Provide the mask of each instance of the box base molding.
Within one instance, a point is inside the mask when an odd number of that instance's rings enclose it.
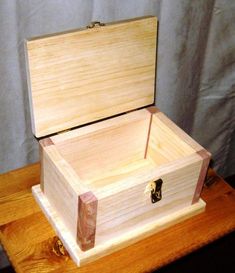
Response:
[[[98,245],[91,249],[85,252],[81,250],[72,236],[62,221],[41,190],[40,185],[35,185],[32,189],[33,194],[38,204],[43,211],[51,225],[52,225],[74,262],[79,266],[86,264],[104,256],[108,255],[116,251],[126,247],[132,244],[156,233],[164,229],[189,218],[204,211],[206,204],[201,198],[197,203],[179,210],[178,211],[151,222],[145,225],[140,228],[137,228],[129,232]]]

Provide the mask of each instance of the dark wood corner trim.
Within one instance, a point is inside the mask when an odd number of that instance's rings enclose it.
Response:
[[[154,114],[160,112],[160,110],[155,106],[151,106],[146,109],[152,114]]]
[[[204,183],[208,168],[211,156],[211,154],[204,149],[197,152],[197,153],[202,159],[202,166],[200,172],[199,177],[195,191],[194,196],[192,202],[192,204],[196,203],[199,200],[202,189]]]
[[[50,137],[44,139],[41,139],[39,142],[42,147],[48,147],[46,146],[54,145],[54,143],[51,139]]]
[[[95,243],[96,223],[97,213],[97,209],[98,201],[94,194],[90,191],[79,196],[78,199],[78,212],[77,233],[77,242],[79,245],[82,251],[85,251],[90,249],[94,247]]]

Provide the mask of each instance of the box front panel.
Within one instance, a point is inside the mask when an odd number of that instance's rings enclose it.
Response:
[[[178,210],[187,207],[191,205],[196,185],[198,181],[200,171],[202,164],[200,157],[195,157],[194,162],[172,171],[169,167],[169,171],[161,172],[156,177],[156,172],[152,171],[152,179],[149,180],[150,175],[146,181],[143,175],[143,182],[135,186],[99,200],[98,207],[97,221],[96,238],[96,245],[97,245],[111,238],[125,233],[152,222]],[[149,182],[159,179],[160,177],[163,181],[162,188],[162,199],[158,202],[152,204],[151,197],[151,193],[146,191]]]

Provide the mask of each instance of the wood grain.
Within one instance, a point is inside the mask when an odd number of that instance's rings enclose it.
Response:
[[[167,126],[170,130],[174,132],[174,134],[178,136],[181,140],[188,144],[195,152],[200,151],[204,149],[204,148],[191,137],[179,127],[163,113],[159,111],[158,111],[153,115],[156,116],[158,120],[159,120]]]
[[[89,249],[96,242],[96,247],[100,247],[106,242],[110,242],[116,237],[129,233],[133,229],[139,228],[190,206],[194,196],[203,160],[200,154],[183,139],[163,120],[158,117],[160,113],[156,107],[138,110],[90,125],[86,127],[76,129],[51,138],[54,145],[44,146],[44,156],[47,164],[44,164],[44,192],[50,206],[54,208],[59,217],[71,233],[73,240],[79,235],[79,243],[83,250]],[[86,247],[85,243],[87,238],[81,235],[86,229],[87,224],[82,222],[87,217],[80,217],[86,208],[77,204],[76,197],[91,191],[99,202],[97,214],[92,221],[98,225],[91,230],[92,243]],[[145,189],[149,182],[159,179],[163,179],[162,193],[163,197],[161,201],[153,205],[150,198],[150,194],[144,195]],[[143,231],[138,238],[142,238]],[[96,238],[92,238],[95,233]]]
[[[100,122],[90,125],[90,129],[79,128],[74,130],[73,136],[72,138],[70,132],[64,134],[60,139],[56,138],[57,140],[55,145],[61,155],[71,166],[73,168],[84,184],[88,185],[96,183],[96,180],[106,180],[106,184],[110,182],[106,178],[110,177],[110,180],[118,180],[118,174],[125,174],[124,168],[127,168],[126,175],[128,177],[128,167],[131,168],[131,164],[144,158],[145,149],[150,117],[149,113],[145,110],[139,110],[113,119]],[[85,129],[87,133],[83,133]],[[65,138],[68,134],[68,139]]]
[[[111,273],[116,272],[124,273],[129,272],[137,273],[142,272],[150,272],[155,270],[162,266],[182,257],[221,237],[230,232],[235,230],[235,191],[224,182],[214,171],[210,170],[207,179],[211,181],[211,186],[203,189],[202,197],[207,203],[206,212],[196,216],[158,233],[128,247],[80,268],[75,265],[65,252],[60,254],[54,250],[57,240],[54,232],[31,195],[28,199],[23,197],[26,193],[30,191],[31,186],[39,183],[39,164],[35,164],[30,166],[4,174],[0,175],[0,239],[13,265],[18,273],[36,273],[41,272],[54,273],[58,273],[62,272],[67,273],[78,272],[82,273],[95,272]],[[22,196],[14,205],[11,201],[14,198],[14,194]],[[23,206],[28,207],[28,212],[24,211]],[[223,210],[221,210],[221,204],[223,204]]]
[[[163,114],[161,112],[157,112],[154,114],[152,114],[152,119],[147,151],[146,157],[149,158],[158,165],[164,164],[181,158],[189,155],[195,153],[195,150],[186,142],[184,138],[179,136],[175,130],[169,124],[169,123],[164,120],[158,117]]]
[[[40,186],[42,191],[44,192],[44,179],[45,173],[44,175],[45,163],[45,153],[44,148],[51,145],[55,145],[50,137],[49,138],[45,138],[39,141],[39,149],[40,165]]]
[[[142,233],[145,233],[145,225],[181,210],[190,206],[198,179],[198,174],[201,168],[201,160],[197,157],[196,157],[186,160],[184,165],[182,161],[178,164],[166,167],[165,170],[160,168],[153,169],[148,173],[146,172],[122,181],[118,181],[118,185],[114,185],[98,191],[94,191],[99,201],[99,205],[97,218],[96,239],[96,245],[102,244],[114,238],[138,228],[142,229]],[[144,194],[146,187],[150,181],[154,181],[160,178],[163,180],[162,193],[162,200],[152,205],[150,194]],[[139,234],[140,239],[143,234]]]
[[[38,137],[47,135],[96,120],[111,116],[152,104],[154,100],[155,65],[157,22],[156,17],[146,17],[138,19],[114,24],[107,24],[106,26],[92,29],[78,30],[66,33],[33,39],[26,42],[26,48],[28,59],[29,72],[28,79],[31,89],[29,94],[31,103],[31,115],[34,134]]]
[[[44,162],[43,166],[44,182],[44,193],[46,197],[50,200],[50,204],[54,207],[57,213],[63,220],[74,238],[77,238],[77,230],[78,208],[78,195],[86,192],[89,190],[81,183],[79,183],[80,179],[67,162],[63,158],[57,150],[55,145],[49,145],[44,148]]]
[[[194,195],[192,200],[192,204],[196,203],[199,200],[205,179],[209,165],[210,160],[211,158],[211,154],[207,152],[207,151],[203,149],[203,150],[197,152],[197,154],[201,156],[202,160],[202,164],[198,180]]]
[[[94,247],[95,245],[96,224],[97,212],[98,201],[94,194],[92,192],[88,192],[79,196],[78,207],[77,233],[77,242],[79,245],[82,251],[85,251],[90,249]]]
[[[100,243],[91,248],[91,244],[90,240],[91,238],[93,243],[94,236],[94,216],[91,220],[92,224],[91,231],[89,226],[79,227],[79,230],[85,228],[82,232],[85,237],[91,233],[92,236],[90,237],[88,242],[84,241],[84,237],[79,243],[84,243],[80,246],[86,250],[90,250],[83,252],[78,246],[66,228],[63,222],[49,203],[41,191],[39,186],[34,186],[33,191],[38,203],[43,210],[46,216],[59,235],[61,239],[67,248],[70,255],[78,266],[82,266],[104,256],[105,256],[125,247],[149,236],[179,222],[189,218],[205,210],[205,203],[201,200],[193,205],[190,205],[158,219],[153,218],[152,220],[138,226],[139,227],[133,226],[129,232],[117,234],[108,240],[104,240]],[[84,197],[85,203],[89,200],[91,201],[91,205],[89,208],[92,212],[96,212],[96,199],[93,194],[89,194]],[[84,225],[83,221],[81,225]]]

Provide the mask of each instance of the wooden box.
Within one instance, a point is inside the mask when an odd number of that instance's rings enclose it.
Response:
[[[40,139],[41,167],[41,184],[32,189],[35,197],[47,217],[55,229],[71,256],[78,265],[84,264],[135,242],[160,230],[204,210],[205,204],[199,198],[209,161],[210,154],[170,120],[154,106],[157,17],[146,17],[107,25],[96,23],[86,29],[32,39],[26,42],[26,46],[33,132]],[[69,131],[57,133],[69,129]]]

